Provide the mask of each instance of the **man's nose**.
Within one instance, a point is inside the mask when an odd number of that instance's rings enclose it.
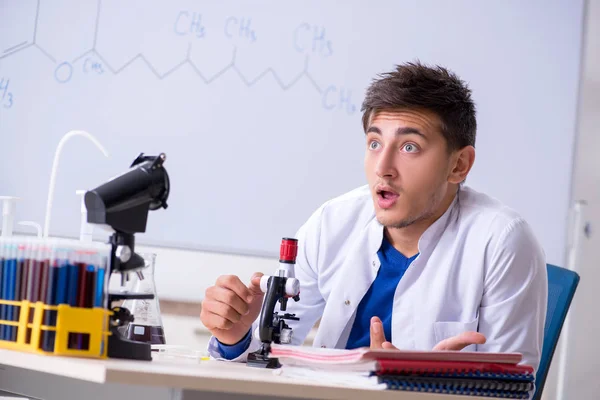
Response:
[[[382,177],[396,177],[397,173],[396,167],[394,161],[394,154],[392,149],[386,149],[380,153],[376,164],[376,168],[375,172],[377,176]]]

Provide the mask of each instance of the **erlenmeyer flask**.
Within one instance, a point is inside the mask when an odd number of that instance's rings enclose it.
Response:
[[[156,290],[154,274],[156,254],[150,253],[139,254],[145,259],[145,267],[141,270],[141,274],[137,273],[130,273],[127,285],[129,293],[140,294],[153,294],[154,298],[150,300],[126,299],[122,306],[128,309],[134,315],[134,321],[126,326],[123,333],[125,337],[131,340],[156,344],[166,344],[163,326],[160,312],[159,301]]]

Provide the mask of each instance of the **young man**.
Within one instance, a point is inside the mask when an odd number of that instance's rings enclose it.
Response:
[[[496,200],[463,185],[475,160],[476,117],[470,90],[456,75],[443,68],[409,63],[378,77],[369,87],[362,107],[365,136],[365,169],[368,185],[328,201],[317,210],[297,233],[299,248],[295,271],[301,285],[301,301],[288,303],[288,311],[301,319],[287,322],[293,329],[293,344],[301,344],[319,317],[321,322],[313,345],[330,348],[354,348],[364,346],[406,349],[462,349],[495,352],[521,352],[524,362],[537,370],[541,354],[546,308],[547,284],[544,253],[526,222],[515,212]],[[253,324],[259,315],[263,296],[259,288],[260,274],[255,274],[248,287],[235,276],[222,276],[206,292],[200,319],[212,333],[209,349],[213,357],[243,361],[249,352],[257,350],[260,344],[251,334]]]

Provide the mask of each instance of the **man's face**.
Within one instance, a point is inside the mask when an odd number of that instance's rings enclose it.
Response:
[[[377,219],[383,225],[389,228],[403,228],[428,219],[435,215],[446,193],[448,184],[447,178],[450,170],[451,160],[446,141],[441,132],[441,122],[436,115],[428,111],[406,110],[380,111],[373,115],[367,128],[366,137],[365,169],[375,208]]]

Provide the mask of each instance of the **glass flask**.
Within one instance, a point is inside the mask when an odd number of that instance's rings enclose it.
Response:
[[[130,340],[155,344],[166,344],[159,303],[154,276],[156,254],[152,253],[137,253],[144,259],[145,263],[144,268],[136,272],[130,273],[124,287],[120,286],[119,292],[130,294],[153,294],[154,298],[149,300],[141,299],[127,299],[123,301],[122,307],[126,308],[131,312],[134,317],[134,321],[120,328],[122,335]]]

